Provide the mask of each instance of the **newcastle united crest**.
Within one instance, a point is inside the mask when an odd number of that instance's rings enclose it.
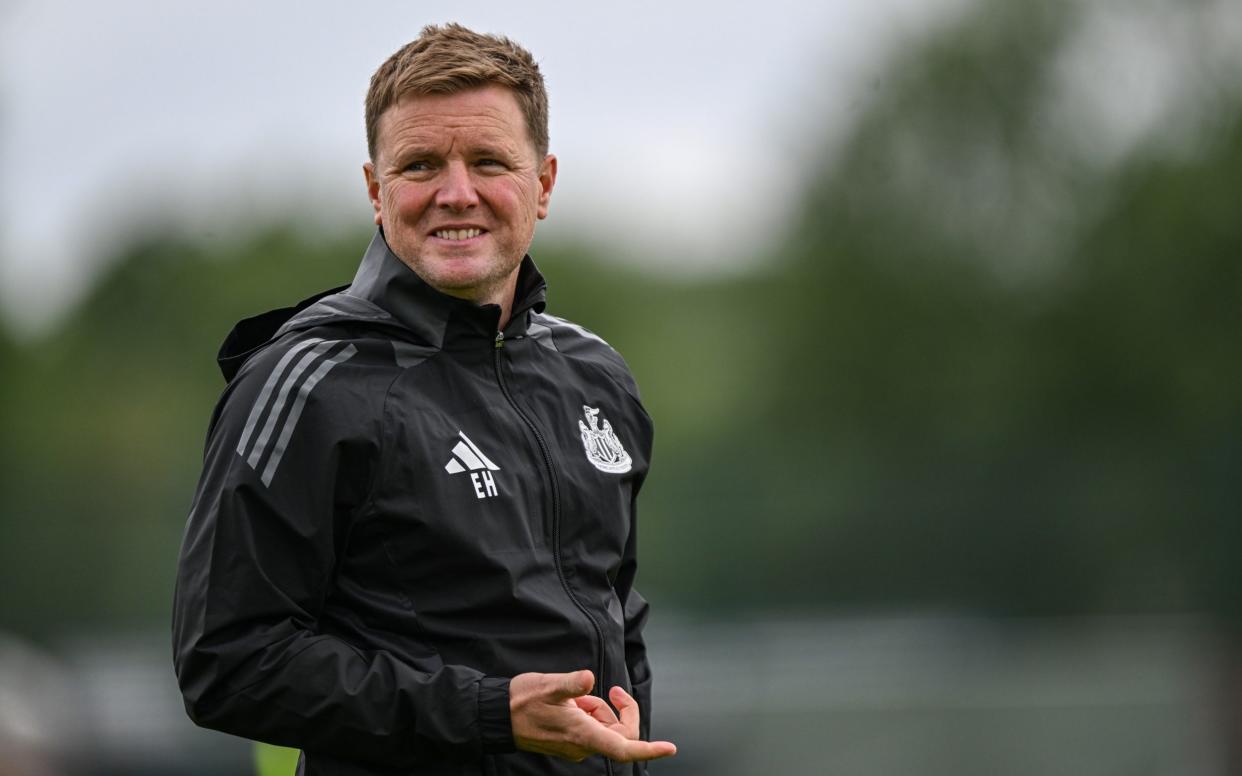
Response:
[[[580,419],[578,423],[586,454],[591,463],[599,470],[610,473],[625,473],[631,469],[631,459],[614,432],[612,426],[605,418],[602,422],[602,428],[599,427],[599,410],[584,405],[583,409],[589,426]]]

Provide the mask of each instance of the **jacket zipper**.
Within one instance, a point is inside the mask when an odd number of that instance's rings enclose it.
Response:
[[[553,535],[553,554],[557,575],[564,591],[573,603],[591,624],[596,637],[597,679],[593,694],[606,700],[605,688],[603,637],[602,629],[591,613],[571,589],[564,572],[561,556],[560,531],[560,509],[559,486],[548,445],[543,435],[535,423],[517,403],[511,394],[504,379],[501,364],[501,353],[504,343],[504,332],[498,332],[494,342],[494,365],[497,381],[502,393],[510,405],[533,434],[539,447],[543,463],[551,484]],[[605,757],[606,774],[612,775],[611,760]]]

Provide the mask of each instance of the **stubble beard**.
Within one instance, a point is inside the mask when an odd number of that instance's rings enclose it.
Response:
[[[479,276],[459,278],[449,268],[456,259],[437,257],[421,257],[416,252],[412,260],[408,259],[395,249],[394,254],[427,284],[436,290],[446,295],[471,301],[477,304],[501,303],[500,296],[513,293],[509,286],[516,281],[516,276],[520,268],[521,258],[487,258],[482,260],[489,269]],[[470,262],[474,259],[463,259]]]

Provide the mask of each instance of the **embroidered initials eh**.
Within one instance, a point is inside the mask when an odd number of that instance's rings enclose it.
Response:
[[[459,440],[452,450],[452,456],[444,469],[451,475],[469,471],[476,498],[481,499],[498,496],[498,490],[492,472],[499,471],[499,467],[486,457],[482,452],[463,432],[459,431]]]

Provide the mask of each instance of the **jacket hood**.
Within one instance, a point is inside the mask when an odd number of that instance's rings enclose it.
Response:
[[[376,231],[351,284],[322,291],[289,307],[278,308],[237,322],[218,351],[217,362],[226,381],[231,381],[246,361],[265,346],[288,332],[329,324],[353,323],[398,330],[393,332],[410,341],[440,349],[464,341],[495,338],[501,309],[498,305],[481,305],[444,294],[431,287],[389,250],[381,228]],[[547,284],[528,254],[521,262],[510,320],[505,329],[506,336],[526,333],[530,314],[544,311]]]

